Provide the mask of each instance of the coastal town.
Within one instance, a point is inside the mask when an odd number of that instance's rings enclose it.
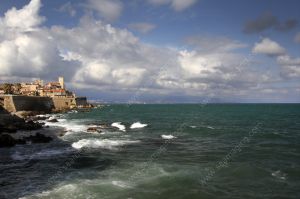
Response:
[[[66,89],[64,79],[63,77],[58,77],[58,81],[44,83],[44,80],[37,80],[28,83],[26,82],[10,84],[11,83],[5,83],[0,85],[0,105],[5,109],[10,112],[25,111],[43,111],[48,112],[52,110],[65,110],[77,108],[86,108],[90,106],[87,102],[86,97],[79,97],[73,92]]]
[[[79,97],[73,92],[66,89],[63,77],[58,77],[58,81],[54,82],[49,82],[45,84],[43,80],[37,80],[27,83],[8,83],[0,84],[0,148],[5,147],[11,147],[17,144],[36,143],[45,143],[49,142],[55,138],[56,134],[49,134],[49,132],[40,130],[46,127],[45,123],[46,121],[51,123],[58,122],[57,119],[53,119],[49,116],[38,116],[41,114],[60,113],[76,109],[85,111],[92,107],[87,101],[87,97]]]

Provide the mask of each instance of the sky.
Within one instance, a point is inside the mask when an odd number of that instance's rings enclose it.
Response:
[[[145,103],[204,103],[225,102],[248,103],[300,103],[300,1],[294,0],[229,0],[225,1],[209,0],[0,0],[0,82],[10,82],[31,81],[39,78],[51,82],[59,76],[64,76],[68,88],[75,91],[78,95],[84,95],[91,99],[106,102]]]

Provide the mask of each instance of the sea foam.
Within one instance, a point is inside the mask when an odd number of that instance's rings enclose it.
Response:
[[[171,139],[178,138],[172,135],[162,135],[160,136],[164,139]]]
[[[66,120],[67,119],[58,119],[57,118],[58,122],[52,123],[53,122],[44,121],[42,121],[46,123],[44,124],[51,127],[59,127],[63,128],[69,133],[79,132],[83,132],[86,131],[87,127],[87,125],[81,124],[79,124],[75,122]]]
[[[130,186],[126,183],[122,181],[112,181],[112,184],[119,187],[124,188],[129,188],[132,186]]]
[[[121,122],[115,122],[111,124],[111,126],[116,127],[120,130],[122,131],[126,131],[126,129],[125,125],[122,125]]]
[[[141,128],[143,128],[149,125],[147,124],[143,124],[139,122],[137,122],[133,123],[130,127],[132,129]]]
[[[91,148],[96,148],[111,149],[115,149],[119,146],[123,146],[123,145],[139,143],[139,141],[123,140],[116,140],[102,139],[104,140],[96,139],[83,139],[76,142],[75,141],[72,145],[72,147],[76,149],[80,149],[84,147]]]

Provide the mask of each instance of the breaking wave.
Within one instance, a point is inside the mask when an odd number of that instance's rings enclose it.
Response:
[[[111,124],[112,127],[116,127],[117,128],[121,131],[124,131],[125,133],[126,129],[125,125],[122,125],[121,122],[115,122]]]
[[[104,140],[96,139],[83,139],[76,142],[75,141],[72,145],[72,147],[76,149],[80,149],[85,147],[90,148],[95,148],[112,149],[116,149],[117,147],[129,144],[133,144],[141,142],[139,141],[121,140],[116,140],[102,139]]]
[[[282,180],[286,180],[287,175],[279,170],[274,172],[271,174],[271,175],[276,178]]]
[[[172,135],[162,135],[160,136],[164,139],[171,139],[178,138]]]
[[[132,129],[141,128],[143,128],[149,125],[147,124],[143,124],[139,122],[137,122],[133,123],[130,127]]]

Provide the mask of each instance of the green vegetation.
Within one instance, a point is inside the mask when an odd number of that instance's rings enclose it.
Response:
[[[4,94],[13,94],[13,84],[6,83],[4,84],[3,85]]]

